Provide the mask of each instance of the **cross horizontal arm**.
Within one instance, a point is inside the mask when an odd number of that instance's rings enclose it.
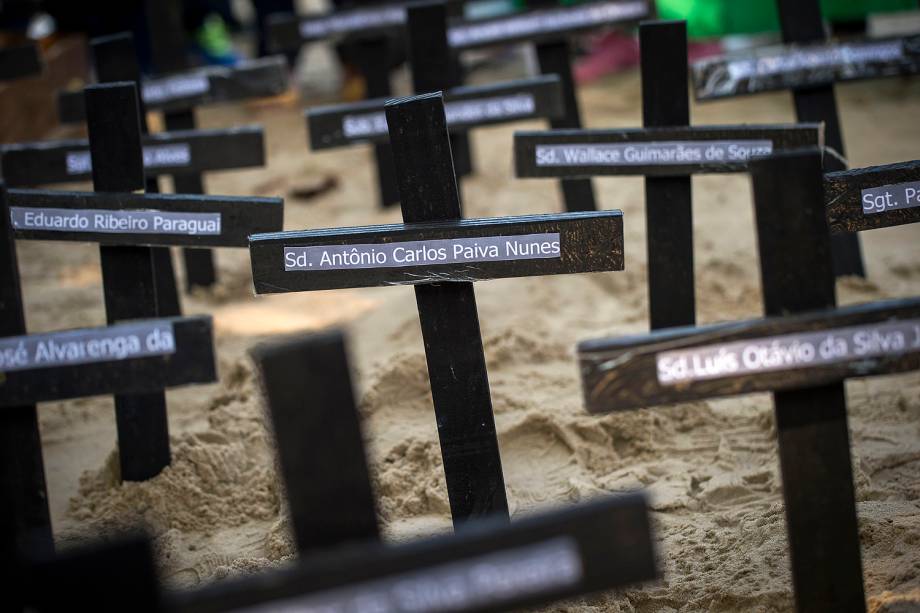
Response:
[[[3,374],[3,382],[0,386],[0,407],[13,407],[24,404],[110,394],[143,394],[183,385],[216,381],[216,368],[213,350],[212,323],[210,315],[122,322],[108,327],[88,328],[12,337],[0,338],[0,370]]]
[[[283,200],[278,198],[115,192],[70,192],[54,190],[10,189],[7,198],[14,235],[16,239],[92,242],[110,245],[156,245],[206,247],[247,247],[250,234],[281,230],[283,221]]]
[[[223,582],[194,592],[174,592],[165,604],[165,610],[177,613],[213,613],[232,610],[253,612],[282,609],[313,610],[354,610],[358,602],[371,602],[389,611],[424,610],[469,613],[518,609],[658,578],[646,500],[641,494],[630,494],[590,502],[553,513],[523,518],[513,523],[484,519],[456,534],[397,545],[363,547],[306,559],[301,565],[289,569],[264,573],[240,580]]]
[[[288,86],[288,70],[285,58],[280,55],[245,62],[233,67],[211,67],[142,82],[141,95],[147,110],[176,110],[211,104],[235,101],[244,99],[277,95],[284,92]],[[86,116],[82,91],[64,91],[59,93],[58,100],[59,119],[63,123],[78,123],[84,121]]]
[[[782,151],[822,146],[823,138],[821,124],[697,126],[592,130],[521,131],[514,134],[515,173],[520,178],[542,178],[638,175],[653,176],[680,176],[688,174],[738,172],[746,171],[752,158]]]
[[[623,226],[621,211],[526,216],[289,232],[251,236],[250,249],[256,293],[266,293],[320,290],[353,287],[477,281],[499,278],[619,270],[623,269]]]
[[[157,133],[143,136],[144,176],[154,176],[195,173],[263,166],[265,162],[264,132],[260,125],[226,129],[177,131]],[[75,182],[91,178],[91,163],[88,139],[70,139],[6,145],[1,148],[3,176],[9,187]]]
[[[578,349],[586,406],[590,412],[600,413],[754,392],[796,389],[841,381],[847,378],[896,373],[920,368],[920,299],[906,299],[817,311],[801,315],[752,320],[692,328],[675,328],[646,335],[582,342]]]
[[[920,222],[920,160],[827,173],[824,180],[825,203],[829,227],[832,233],[854,232]]]
[[[537,118],[555,119],[563,114],[563,105],[560,81],[556,75],[543,75],[536,77],[495,84],[457,87],[445,94],[445,111],[449,128],[453,131],[469,130],[474,127]],[[368,142],[389,142],[389,136],[384,107],[387,100],[382,98],[349,104],[310,108],[305,112],[309,129],[311,149],[318,150]]]
[[[778,45],[747,52],[700,60],[692,65],[692,79],[696,99],[701,101],[781,90],[815,87],[840,82],[917,74],[920,70],[920,35],[905,37],[799,44]]]
[[[462,50],[522,42],[535,42],[557,39],[594,29],[627,23],[637,23],[651,14],[648,0],[596,0],[571,6],[535,10],[487,19],[464,20],[452,21],[448,28],[448,42],[453,49]]]

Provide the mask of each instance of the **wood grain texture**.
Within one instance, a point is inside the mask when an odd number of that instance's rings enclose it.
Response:
[[[132,358],[111,361],[11,371],[6,372],[0,390],[0,407],[13,407],[23,404],[78,398],[99,395],[143,395],[172,387],[216,381],[216,368],[213,344],[212,322],[210,316],[195,316],[148,321],[172,323],[176,347],[173,354]],[[148,320],[135,320],[142,324]],[[120,440],[122,447],[127,441]]]
[[[482,85],[455,87],[445,92],[445,104],[461,102],[466,103],[485,102],[489,99],[510,96],[531,96],[534,104],[533,111],[502,117],[478,118],[472,121],[461,116],[448,124],[450,131],[465,131],[476,127],[537,118],[557,118],[563,113],[562,91],[558,75],[544,75],[532,78]],[[345,122],[347,118],[378,114],[383,115],[386,97],[354,103],[329,106],[311,107],[305,111],[309,132],[310,147],[313,151],[369,142],[382,143],[390,141],[385,128],[368,134],[348,134],[345,128]]]
[[[650,334],[584,342],[579,344],[578,352],[587,409],[594,413],[634,409],[732,395],[803,387],[841,381],[848,378],[880,375],[920,369],[920,349],[868,359],[860,358],[838,363],[685,382],[671,385],[662,383],[658,380],[656,357],[663,352],[814,331],[831,331],[844,327],[920,318],[920,299],[906,299],[817,311],[801,315],[750,320],[722,324],[657,331]]]
[[[868,214],[864,212],[862,190],[908,183],[920,183],[920,160],[827,173],[824,180],[825,202],[828,224],[832,233],[855,232],[920,222],[920,202],[914,201],[915,206],[908,208],[887,209],[882,212]],[[903,190],[892,189],[889,193],[900,200],[901,205],[905,204]]]
[[[641,494],[630,494],[592,501],[553,512],[521,518],[509,525],[496,519],[481,521],[456,534],[419,540],[403,544],[355,548],[307,560],[295,567],[262,573],[243,579],[221,582],[193,592],[171,592],[164,609],[177,613],[214,613],[263,604],[277,607],[286,601],[307,603],[309,598],[341,593],[356,595],[371,582],[390,586],[399,581],[428,579],[432,590],[441,585],[434,575],[448,564],[459,565],[462,573],[489,554],[526,552],[547,544],[557,544],[573,552],[581,571],[572,582],[542,581],[524,589],[489,592],[472,589],[467,600],[449,609],[466,613],[482,613],[525,609],[578,595],[585,595],[659,577],[646,500]],[[557,564],[552,578],[557,579],[563,569]]]
[[[179,175],[265,166],[264,131],[260,125],[235,128],[210,130],[181,130],[145,135],[142,140],[144,147],[149,149],[151,159],[157,148],[187,146],[189,161],[162,159],[144,165],[145,176]],[[0,149],[4,179],[10,187],[19,187],[72,182],[89,179],[91,175],[89,171],[68,166],[68,156],[89,155],[88,139],[65,140],[3,145]],[[197,193],[178,189],[176,193]]]
[[[558,165],[537,165],[536,148],[541,145],[606,144],[622,145],[661,142],[701,142],[725,140],[737,141],[760,140],[770,141],[775,152],[823,146],[823,138],[820,123],[805,124],[751,125],[659,127],[620,129],[584,130],[519,131],[514,133],[515,174],[522,178],[541,178],[642,175],[649,176],[682,176],[688,174],[743,172],[749,169],[749,161],[705,161],[680,164],[661,164],[611,165],[589,164],[564,166]]]
[[[831,42],[811,40],[789,41],[786,45],[769,47],[722,57],[699,60],[692,65],[693,85],[696,99],[702,101],[774,91],[825,86],[833,83],[911,75],[920,73],[920,35],[881,39],[850,40],[845,42]],[[764,64],[781,61],[785,58],[805,58],[814,53],[831,54],[843,48],[850,48],[856,52],[885,44],[902,45],[903,54],[893,59],[874,59],[870,56],[860,61],[832,61],[820,66],[810,66],[792,62],[787,70],[751,75],[730,69],[731,64],[755,67],[759,63]]]
[[[149,110],[174,110],[281,94],[288,88],[288,80],[286,60],[281,55],[243,62],[234,68],[213,67],[191,71],[187,76],[201,75],[208,79],[208,87],[206,92],[171,97],[167,99],[146,102]],[[86,114],[81,91],[66,91],[60,93],[58,99],[59,118],[62,123],[77,123],[85,120]],[[144,85],[161,84],[168,79],[174,79],[176,75],[164,78],[145,81]]]
[[[271,417],[297,550],[301,557],[342,546],[380,541],[374,497],[365,452],[359,413],[355,403],[344,339],[340,331],[288,339],[258,345],[251,352],[261,374],[261,381]]]
[[[472,220],[444,221],[437,223],[415,223],[255,235],[251,237],[250,249],[256,293],[269,293],[389,285],[412,285],[449,282],[466,282],[513,277],[622,270],[624,265],[622,213],[618,210],[592,213],[573,213],[557,215],[539,215]],[[561,236],[561,254],[558,258],[409,266],[402,268],[374,268],[347,270],[301,271],[285,271],[283,253],[285,247],[332,245],[386,244],[409,241],[520,235],[556,232]]]
[[[176,194],[148,194],[119,192],[72,192],[52,190],[11,189],[8,198],[10,207],[135,211],[154,210],[164,212],[221,213],[221,235],[145,234],[40,230],[14,230],[15,238],[22,240],[54,240],[84,242],[94,242],[105,245],[153,245],[199,247],[248,247],[250,235],[262,232],[278,232],[283,224],[283,200],[278,198],[217,196]]]

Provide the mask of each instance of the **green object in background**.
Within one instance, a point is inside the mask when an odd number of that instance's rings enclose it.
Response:
[[[705,38],[733,34],[744,34],[779,31],[779,24],[775,0],[656,0],[660,19],[685,19],[688,23],[688,35],[692,38]],[[831,21],[852,21],[862,19],[869,13],[917,9],[917,0],[822,0],[822,14]]]

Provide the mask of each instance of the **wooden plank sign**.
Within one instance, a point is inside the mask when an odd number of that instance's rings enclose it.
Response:
[[[456,534],[393,546],[360,547],[310,559],[293,568],[220,583],[191,593],[173,593],[165,609],[178,613],[257,612],[282,609],[354,611],[364,603],[373,602],[377,610],[480,613],[527,608],[571,597],[615,588],[658,578],[646,500],[637,493],[582,504],[561,511],[523,518],[509,525],[487,520]]]
[[[514,133],[515,168],[516,176],[524,178],[543,178],[640,175],[656,177],[679,176],[693,174],[746,172],[753,158],[796,149],[823,146],[821,124],[783,124],[777,125],[747,125],[699,126],[586,130],[521,131]]]
[[[623,228],[621,211],[556,215],[539,215],[445,222],[403,224],[327,230],[295,231],[251,236],[251,254],[256,293],[268,293],[449,282],[469,282],[500,278],[623,270]]]
[[[647,0],[594,0],[570,6],[540,9],[485,19],[451,21],[448,32],[449,43],[454,49],[463,50],[522,42],[556,41],[561,38],[603,27],[637,22],[649,16],[650,10]]]
[[[459,533],[394,545],[354,546],[320,556],[312,556],[285,568],[268,570],[241,578],[230,578],[193,591],[157,589],[151,546],[136,539],[86,551],[69,552],[60,558],[31,567],[22,595],[30,610],[46,613],[78,605],[168,613],[262,612],[284,610],[311,611],[360,611],[368,607],[380,612],[479,613],[526,609],[659,578],[647,504],[641,493],[599,499],[558,511],[525,517],[510,525],[486,520]]]
[[[234,67],[208,67],[166,77],[144,81],[141,90],[143,102],[149,110],[173,110],[211,104],[223,103],[252,98],[277,95],[286,91],[288,84],[286,60],[281,55],[245,61]],[[75,123],[85,121],[86,115],[81,91],[64,91],[59,96],[59,116],[62,123]]]
[[[469,130],[474,127],[537,118],[554,118],[561,115],[563,104],[559,79],[554,74],[532,78],[487,85],[455,87],[445,94],[445,109],[449,128],[453,131]],[[309,129],[311,150],[320,150],[368,142],[387,142],[389,137],[384,108],[386,99],[376,99],[354,103],[322,107],[311,107],[305,113]]]
[[[693,88],[697,100],[707,100],[773,91],[811,87],[849,81],[911,75],[920,73],[920,35],[904,37],[863,39],[840,42],[796,43],[755,49],[751,51],[699,60],[692,65]]]
[[[829,173],[825,175],[825,202],[829,228],[833,233],[854,232],[920,222],[920,160]]]
[[[0,338],[0,408],[33,403],[111,394],[144,394],[178,386],[217,381],[213,347],[211,319],[208,315],[191,317],[123,322],[105,327],[80,329]]]
[[[578,351],[587,409],[594,414],[747,393],[789,389],[840,381],[848,378],[872,376],[920,369],[920,299],[906,299],[811,312],[799,315],[659,331],[646,335],[580,343]]]
[[[395,159],[405,224],[258,235],[252,236],[250,250],[256,292],[263,293],[404,284],[415,285],[451,506],[455,524],[479,515],[508,513],[472,281],[496,278],[623,269],[622,213],[618,212],[582,213],[473,220],[462,220],[441,93],[397,99],[386,104],[386,117]]]
[[[283,222],[283,202],[280,198],[226,197],[199,195],[149,194],[106,192],[76,192],[18,189],[8,191],[9,215],[16,239],[94,242],[104,245],[118,245],[206,247],[247,247],[249,234],[281,230]]]
[[[197,173],[263,166],[265,162],[264,132],[258,125],[239,128],[166,132],[148,135],[143,138],[143,163],[146,176],[174,175],[180,173]],[[90,179],[92,167],[88,139],[66,140],[4,145],[0,149],[4,179],[10,187],[56,184]]]
[[[920,301],[914,300],[836,309],[829,237],[825,220],[821,155],[818,149],[762,158],[752,163],[764,303],[767,319],[693,329],[683,328],[655,332],[645,337],[583,343],[578,349],[588,410],[600,412],[757,391],[773,391],[795,600],[799,611],[837,610],[858,611],[865,607],[843,379],[920,368]]]
[[[268,36],[272,47],[279,51],[294,51],[300,48],[302,44],[346,35],[368,37],[376,35],[384,35],[395,30],[404,30],[406,22],[406,6],[398,4],[362,7],[326,13],[311,14],[300,16],[289,14],[276,14],[268,17]]]
[[[43,63],[37,46],[34,42],[0,49],[0,81],[13,80],[38,75],[42,72]]]

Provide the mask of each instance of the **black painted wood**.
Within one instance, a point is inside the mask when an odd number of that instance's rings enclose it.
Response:
[[[31,561],[23,585],[28,610],[40,613],[53,613],[70,609],[75,606],[90,607],[98,611],[110,612],[130,610],[139,613],[161,613],[161,594],[152,547],[146,538],[135,536],[112,542],[94,544],[84,548],[71,548],[59,555]]]
[[[54,547],[37,414],[34,402],[26,402],[16,406],[11,406],[0,412],[0,496],[3,500],[7,517],[3,528],[11,536],[0,541],[0,558],[12,561],[23,549],[50,553]],[[24,335],[26,331],[16,250],[10,224],[5,187],[0,182],[0,337]],[[0,389],[5,388],[5,376],[0,375]]]
[[[639,175],[662,177],[709,173],[744,172],[748,170],[750,155],[761,152],[758,141],[763,141],[773,153],[823,146],[822,128],[820,124],[803,124],[701,126],[539,131],[521,131],[515,133],[515,173],[522,178]],[[615,159],[605,152],[605,157],[588,158],[583,155],[584,146],[618,147],[621,155]],[[733,150],[728,145],[722,148],[726,155],[720,159],[707,159],[705,146],[720,141],[744,146]],[[627,156],[624,146],[658,144],[660,151],[643,154],[638,146]],[[690,157],[689,145],[704,145],[699,161]],[[575,162],[562,163],[567,157],[561,149],[571,147],[569,154]],[[665,147],[669,143],[683,143],[683,154],[672,146]]]
[[[450,505],[455,526],[480,516],[495,515],[507,519],[509,514],[474,291],[470,281],[416,286],[415,291],[426,355]],[[451,158],[451,149],[441,94],[392,101],[385,106],[396,167],[404,222],[415,223],[459,221],[461,217],[460,198]],[[415,9],[409,11],[409,21],[413,24]]]
[[[188,69],[187,54],[188,43],[184,28],[183,3],[179,0],[146,0],[145,4],[153,63],[157,72],[161,74],[175,73]],[[216,266],[213,253],[208,250],[194,249],[183,249],[185,272],[186,291],[191,291],[197,287],[209,288],[217,282]],[[164,121],[166,130],[194,130],[196,126],[194,109],[181,109],[164,112]],[[175,192],[182,194],[205,194],[203,179],[199,172],[175,174],[173,178]],[[227,149],[233,152],[233,146]]]
[[[144,188],[137,92],[133,83],[118,82],[86,87],[85,92],[94,188],[104,192],[135,192]],[[122,478],[129,481],[150,479],[170,463],[169,441],[165,397],[161,390],[139,395],[115,395],[115,402]],[[154,252],[152,248],[101,245],[100,254],[107,321],[113,323],[120,320],[155,317],[159,315]]]
[[[367,99],[385,99],[391,97],[390,68],[390,46],[388,38],[379,36],[360,37],[353,44],[360,69],[365,81]],[[399,201],[398,189],[395,178],[395,171],[391,147],[387,142],[379,142],[374,144],[374,152],[380,205],[384,207],[397,205]],[[311,140],[313,139],[311,128]]]
[[[901,163],[826,173],[824,184],[827,219],[832,233],[853,232],[920,222],[920,159]]]
[[[256,293],[268,293],[360,287],[470,282],[502,278],[623,270],[624,265],[622,212],[605,211],[552,215],[537,215],[471,220],[443,220],[365,227],[283,232],[251,236],[250,248]],[[504,260],[510,247],[499,245],[498,257],[483,256],[480,252],[471,257],[452,258],[455,245],[469,245],[470,239],[513,238],[558,233],[558,248],[543,244],[556,239],[516,239],[521,242],[537,242],[541,257],[530,259],[520,257]],[[365,258],[361,267],[339,267],[339,260],[331,257],[334,249],[318,250],[291,266],[285,250],[306,247],[330,247],[354,244],[356,250],[366,254],[387,252],[385,266]],[[392,254],[387,248],[391,245],[416,241],[450,241],[426,247],[446,249],[444,263],[432,255],[419,262],[408,261],[411,254]],[[408,244],[399,247],[415,252],[419,246]],[[330,256],[323,266],[323,250]],[[484,239],[479,245],[484,248],[489,242]],[[516,245],[519,255],[524,250]],[[429,216],[414,216],[420,220]]]
[[[93,328],[34,335],[31,340],[43,342],[47,351],[75,355],[76,350],[67,346],[72,340],[71,332],[103,335],[108,332],[125,330],[125,338],[132,333],[131,325],[161,324],[171,325],[175,342],[175,352],[161,355],[125,353],[123,358],[113,357],[110,361],[60,364],[6,371],[4,384],[0,392],[0,412],[24,404],[114,394],[117,400],[126,397],[128,406],[155,411],[157,406],[145,406],[143,402],[168,388],[217,381],[211,319],[209,315],[149,320],[127,320],[120,322],[129,328]],[[141,450],[157,450],[142,440],[138,448],[129,447],[135,440],[151,434],[144,422],[119,420],[119,451],[122,458],[138,458]],[[119,349],[110,349],[105,355],[117,356]],[[143,463],[141,458],[127,468],[133,468]],[[148,342],[136,335],[142,347]],[[129,475],[122,473],[123,480],[134,480]],[[116,412],[126,404],[116,404]],[[84,354],[90,355],[88,347]]]
[[[780,460],[797,608],[801,611],[865,611],[865,605],[844,390],[842,382],[774,393]],[[775,316],[835,306],[835,288],[823,195],[822,162],[818,152],[783,155],[755,162],[752,167],[765,314]]]
[[[32,43],[0,49],[0,81],[11,80],[38,75],[42,72],[42,62],[37,45]]]
[[[459,63],[449,47],[447,27],[447,9],[445,0],[426,0],[407,7],[407,54],[411,68],[414,93],[421,94],[446,91],[462,84]],[[467,134],[454,134],[449,136],[455,176],[461,178],[472,174],[473,168],[470,143]]]
[[[251,98],[277,95],[286,91],[288,84],[286,60],[280,55],[243,62],[234,68],[220,67],[209,67],[143,82],[143,95],[147,109],[161,111],[182,109],[212,104],[231,102]],[[75,123],[84,121],[86,117],[85,109],[80,92],[66,91],[58,95],[59,120],[63,123]]]
[[[449,27],[449,44],[456,49],[470,49],[521,42],[554,41],[564,37],[603,27],[635,23],[650,16],[651,9],[647,0],[596,0],[569,6],[540,9],[487,19],[453,21]]]
[[[648,275],[649,319],[651,329],[656,329],[695,324],[695,299],[691,177],[685,176],[645,177]],[[647,22],[640,25],[640,47],[644,127],[684,127],[690,124],[689,100],[686,92],[687,74],[687,42],[686,23],[681,21]]]
[[[482,85],[457,87],[444,92],[448,126],[452,132],[467,130],[480,126],[537,118],[557,118],[563,115],[562,86],[557,75],[545,75],[526,79]],[[355,103],[309,108],[305,112],[309,128],[311,150],[319,150],[369,142],[380,143],[388,141],[384,109],[386,99],[378,98]],[[491,103],[500,103],[508,102],[492,111],[484,108]],[[512,104],[519,100],[527,101],[522,104]],[[468,108],[473,110],[464,112]]]
[[[342,546],[380,541],[380,535],[358,410],[355,404],[344,339],[339,331],[261,344],[251,351],[261,373],[262,386],[271,416],[297,549],[301,556]]]
[[[552,129],[577,129],[582,127],[580,112],[573,75],[571,69],[571,45],[565,38],[551,41],[541,42],[536,47],[537,57],[541,73],[558,75],[561,81],[563,96],[563,116],[549,121]],[[570,212],[577,211],[591,211],[597,208],[591,179],[577,178],[575,179],[563,179],[560,184],[566,210]]]
[[[890,77],[914,75],[920,72],[920,36],[855,39],[837,42],[825,41],[823,22],[814,20],[813,8],[806,3],[792,3],[800,6],[783,25],[790,32],[783,44],[696,61],[692,66],[693,84],[696,99],[701,101],[799,88],[818,91],[834,83]]]
[[[792,89],[797,120],[801,122],[825,122],[825,145],[839,156],[825,155],[825,171],[835,171],[844,169],[845,150],[833,86],[829,84],[822,86],[800,87]],[[788,43],[806,43],[827,41],[819,0],[777,0],[777,4],[784,41]],[[835,274],[839,276],[855,275],[865,278],[865,271],[858,234],[840,234],[831,237],[832,258]],[[917,67],[920,71],[920,36],[915,41]]]
[[[97,78],[101,83],[110,82],[129,81],[134,83],[136,88],[140,88],[141,72],[132,35],[127,32],[92,39],[91,47]],[[160,316],[177,316],[181,314],[181,306],[176,278],[170,250],[162,248],[151,248],[151,255],[153,262],[155,290],[156,314]],[[148,130],[145,106],[142,99],[137,99],[137,109],[141,134],[146,135]],[[146,192],[159,192],[158,179],[146,176],[145,187]]]
[[[177,193],[204,193],[189,190],[194,186],[186,184],[190,177],[206,172],[263,166],[265,162],[264,131],[259,125],[235,128],[208,130],[181,130],[144,135],[145,162],[144,169],[146,176],[174,175],[177,180]],[[89,146],[87,139],[64,140],[4,145],[0,148],[4,178],[9,186],[16,187],[65,183],[90,179]]]
[[[806,313],[694,327],[675,328],[648,334],[582,342],[578,350],[587,409],[594,414],[757,392],[794,389],[839,382],[845,379],[888,374],[920,369],[920,299],[912,298],[812,311]],[[762,349],[769,346],[774,338],[795,336],[781,341],[793,362],[769,368]],[[877,325],[912,321],[918,325],[911,335],[887,332],[882,338],[872,334]],[[815,351],[809,358],[809,349],[795,351],[793,340],[798,340],[801,348],[807,341]],[[866,332],[858,339],[843,329],[857,327]],[[821,332],[821,343],[812,343],[805,335]],[[845,341],[846,352],[837,353],[841,345],[830,338]],[[872,340],[880,338],[887,342],[887,347]],[[749,358],[744,358],[744,348],[750,348]],[[721,359],[716,357],[720,348],[724,350]]]
[[[286,52],[295,51],[306,43],[351,35],[370,39],[404,30],[406,23],[406,8],[404,3],[387,3],[382,5],[354,8],[332,12],[311,14],[300,16],[289,14],[278,14],[270,16],[268,22],[268,34],[272,48]]]
[[[306,608],[326,604],[336,610],[354,610],[356,597],[392,610],[456,611],[466,613],[482,613],[524,609],[570,597],[607,590],[658,577],[647,506],[643,495],[631,494],[584,503],[551,513],[522,518],[509,525],[495,518],[474,523],[456,534],[414,541],[404,544],[355,548],[309,559],[292,568],[255,575],[240,580],[220,582],[194,592],[174,592],[168,596],[165,609],[177,613],[213,613],[251,606]],[[525,578],[511,569],[521,569],[525,563],[532,572]],[[474,573],[475,565],[488,564],[489,573]],[[399,582],[403,598],[393,590]]]
[[[210,247],[247,247],[252,233],[280,231],[283,224],[283,200],[279,198],[112,192],[76,192],[49,190],[12,189],[9,193],[9,206],[27,209],[70,209],[90,211],[157,211],[167,213],[220,213],[220,235],[198,234],[126,232],[31,229],[22,226],[13,228],[16,239],[95,242],[105,245]]]

